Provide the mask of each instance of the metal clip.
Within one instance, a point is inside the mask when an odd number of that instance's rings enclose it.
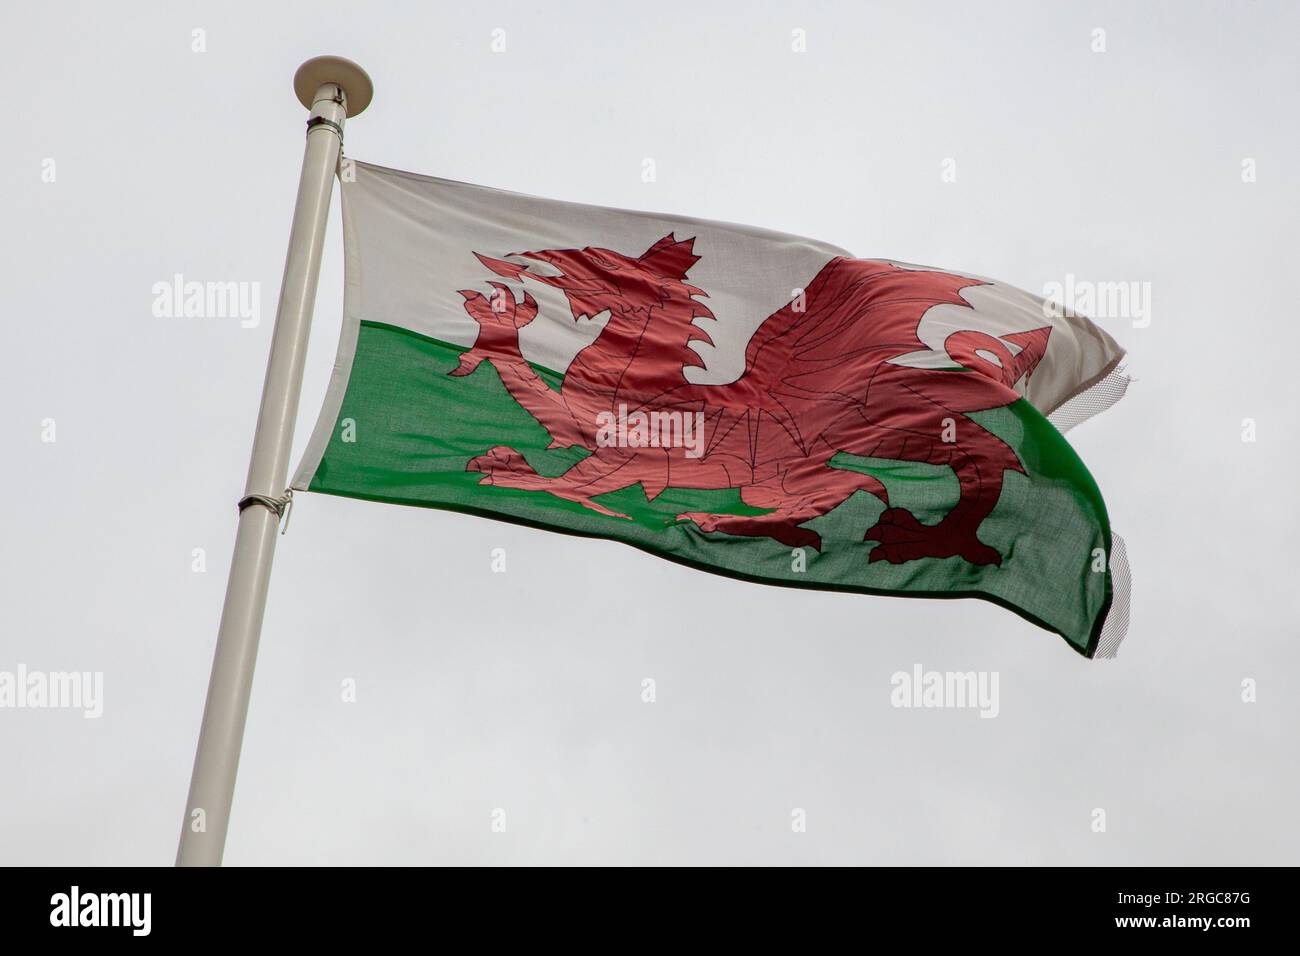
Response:
[[[292,509],[293,489],[286,489],[283,495],[278,498],[257,494],[248,494],[238,502],[238,509],[240,513],[253,504],[260,504],[276,514],[277,518],[282,521],[281,536],[287,532],[289,517]]]

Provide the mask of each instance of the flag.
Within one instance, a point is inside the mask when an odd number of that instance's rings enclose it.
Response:
[[[1005,284],[950,270],[855,256],[827,243],[745,226],[548,200],[354,162],[342,188],[346,278],[343,332],[323,409],[294,481],[293,489],[465,512],[568,533],[614,539],[698,569],[769,584],[885,595],[984,598],[1058,634],[1082,655],[1096,655],[1114,595],[1112,537],[1104,501],[1091,475],[1048,415],[1074,417],[1122,393],[1121,347],[1092,322]]]

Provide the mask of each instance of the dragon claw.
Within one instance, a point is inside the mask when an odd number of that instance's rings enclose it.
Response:
[[[515,450],[506,446],[498,446],[485,453],[468,460],[466,467],[467,471],[483,473],[484,477],[480,480],[479,484],[490,485],[497,484],[497,478],[500,474],[537,476],[522,454]]]
[[[450,376],[457,377],[462,377],[470,374],[475,371],[484,359],[483,355],[477,353],[477,349],[462,353],[458,366],[446,373]]]
[[[888,508],[881,515],[877,522],[864,536],[864,540],[880,542],[871,552],[867,562],[885,561],[896,564],[927,557],[944,558],[958,555],[971,564],[1001,566],[1002,557],[998,551],[978,540],[973,529],[954,526],[945,521],[935,525],[924,525],[910,512],[901,508]]]
[[[594,501],[590,496],[557,486],[553,479],[548,479],[534,471],[522,454],[507,446],[497,446],[485,453],[469,460],[466,465],[466,471],[482,473],[478,485],[547,492],[565,500],[572,501],[607,517],[630,520],[630,516],[606,507]]]
[[[538,312],[538,304],[532,296],[525,292],[522,300],[517,301],[509,287],[502,282],[488,282],[494,291],[489,298],[475,290],[459,290],[467,314],[480,328],[472,349],[462,356],[461,367],[449,374],[460,376],[471,373],[486,356],[505,360],[521,360],[518,337],[520,329],[532,322]]]
[[[717,530],[718,522],[721,516],[703,512],[687,512],[678,514],[676,517],[678,521],[688,521],[692,522],[704,532],[712,532]]]

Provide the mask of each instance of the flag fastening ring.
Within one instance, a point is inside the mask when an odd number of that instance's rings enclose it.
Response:
[[[313,117],[307,121],[307,134],[309,135],[313,128],[320,125],[332,127],[339,137],[341,143],[343,139],[343,129],[341,125],[333,121],[323,117]]]
[[[246,495],[238,501],[237,506],[240,513],[253,504],[260,504],[276,514],[277,519],[283,519],[282,535],[287,531],[289,516],[291,512],[293,500],[293,489],[286,489],[283,495],[278,498],[254,493]]]

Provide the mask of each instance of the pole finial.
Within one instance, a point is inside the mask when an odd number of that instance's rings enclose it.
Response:
[[[355,116],[367,108],[373,98],[373,83],[365,70],[352,61],[342,57],[328,55],[315,57],[303,63],[297,70],[294,77],[294,89],[298,99],[306,109],[311,109],[313,96],[322,84],[334,83],[342,87],[346,96],[348,118]]]

